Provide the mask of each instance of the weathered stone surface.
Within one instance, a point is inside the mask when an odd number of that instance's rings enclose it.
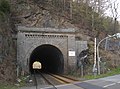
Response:
[[[71,28],[76,27],[68,21],[64,16],[65,15],[61,16],[60,13],[61,12],[55,12],[53,8],[47,4],[44,6],[42,6],[44,5],[37,0],[35,3],[35,0],[11,0],[12,5],[11,6],[11,10],[13,11],[12,16],[13,19],[15,24],[21,25],[23,26],[34,27],[32,26],[37,27],[44,28],[48,27],[53,28]]]

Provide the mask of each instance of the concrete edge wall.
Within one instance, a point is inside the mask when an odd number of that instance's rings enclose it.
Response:
[[[33,32],[48,32],[61,33],[74,33],[75,31],[75,29],[73,28],[66,29],[62,29],[50,28],[38,28],[34,27],[36,28],[32,27],[28,27],[22,26],[18,26],[18,31],[25,31],[30,32],[28,31]]]

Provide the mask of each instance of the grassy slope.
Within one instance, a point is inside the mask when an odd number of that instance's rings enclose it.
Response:
[[[83,78],[88,79],[94,79],[101,78],[109,76],[111,76],[115,75],[120,74],[120,68],[115,68],[117,69],[112,69],[112,70],[104,74],[96,75],[97,76],[91,75],[86,76]]]

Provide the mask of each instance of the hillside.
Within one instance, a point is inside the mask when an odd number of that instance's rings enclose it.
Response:
[[[66,18],[63,17],[65,16],[61,16],[60,17],[59,12],[56,12],[51,9],[53,8],[48,5],[47,7],[46,5],[44,6],[38,1],[39,2],[35,2],[35,0],[18,0],[20,1],[16,0],[14,0],[10,3],[12,3],[12,8],[11,6],[12,13],[12,17],[14,21],[14,24],[19,25],[27,26],[38,27],[44,27],[59,28],[68,28],[73,27],[75,26],[70,23],[69,22]]]
[[[96,17],[95,16],[95,20],[94,29],[92,26],[92,20],[91,15],[93,12],[92,8],[83,3],[79,5],[75,3],[70,4],[69,0],[65,0],[65,2],[64,3],[60,1],[58,2],[53,2],[57,0],[54,0],[9,0],[7,6],[5,1],[5,3],[3,3],[3,7],[4,8],[0,9],[0,43],[1,49],[0,56],[2,56],[0,59],[1,60],[0,69],[1,74],[0,75],[0,82],[6,82],[4,81],[10,82],[15,80],[16,72],[16,40],[11,37],[15,34],[16,34],[17,30],[17,26],[21,26],[36,27],[47,28],[45,27],[56,28],[75,28],[76,32],[76,38],[80,39],[81,40],[87,40],[89,44],[90,48],[90,58],[92,61],[93,57],[93,42],[95,37],[99,38],[98,39],[98,40],[103,38],[108,34],[110,33],[111,35],[113,32],[113,28],[112,30],[113,24],[114,23],[110,23],[111,19],[110,18],[102,17],[98,18],[99,16],[99,14],[95,12],[94,13]],[[112,52],[108,53],[110,54],[110,55],[114,53]],[[107,56],[109,57],[105,59],[109,59],[110,56]],[[1,5],[0,7],[2,7],[2,4],[0,4]],[[5,0],[1,0],[1,2]],[[71,10],[71,6],[72,4],[72,8]]]
[[[16,48],[15,50],[16,45],[14,44],[16,44],[15,40],[13,40],[12,36],[14,32],[14,30],[12,28],[13,25],[11,24],[10,11],[9,3],[5,1],[3,1],[1,0],[0,3],[0,84],[2,81],[2,83],[6,82],[11,83],[15,81],[16,77]]]
[[[53,7],[50,2],[39,1],[33,0],[15,0],[13,1],[11,0],[11,5],[12,3],[11,10],[11,14],[12,12],[11,18],[12,16],[15,25],[31,26],[34,27],[43,27],[60,28],[75,28],[77,33],[85,34],[90,36],[94,36],[94,37],[98,35],[99,36],[101,34],[107,34],[103,32],[105,31],[100,32],[102,31],[99,32],[95,30],[92,30],[92,28],[88,26],[86,22],[80,21],[79,22],[80,23],[76,23],[77,21],[74,19],[78,19],[74,16],[74,12],[73,14],[73,18],[71,20],[70,16],[70,12],[65,10],[64,12],[60,10],[61,8],[59,10],[59,6],[56,10],[56,7]],[[66,3],[68,3],[67,1]]]

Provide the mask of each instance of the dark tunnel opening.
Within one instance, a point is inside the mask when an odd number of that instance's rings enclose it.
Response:
[[[54,46],[47,44],[39,46],[38,47],[34,49],[32,53],[31,52],[30,60],[29,69],[31,70],[29,70],[32,75],[34,72],[33,66],[32,66],[34,62],[38,61],[39,62],[41,63],[42,68],[39,70],[42,72],[46,72],[58,74],[59,73],[63,73],[64,69],[64,60],[62,52],[57,48]]]

